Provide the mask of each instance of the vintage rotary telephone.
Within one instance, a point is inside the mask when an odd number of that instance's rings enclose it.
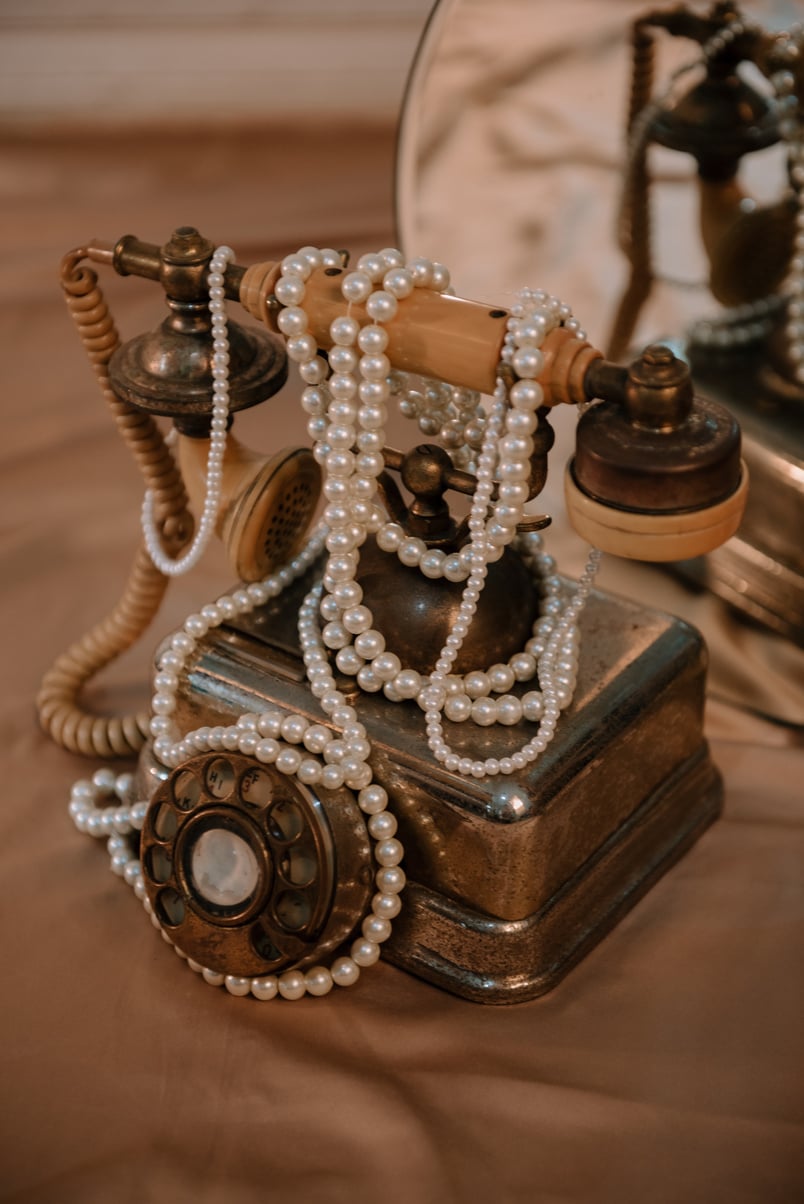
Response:
[[[804,515],[804,275],[804,47],[800,31],[772,33],[744,19],[735,3],[723,0],[701,16],[685,6],[647,12],[633,26],[633,77],[628,119],[629,153],[621,215],[621,242],[629,263],[629,279],[614,322],[608,352],[616,360],[626,354],[638,317],[653,288],[649,152],[656,145],[694,157],[700,206],[700,237],[709,263],[709,292],[724,309],[710,321],[698,321],[674,345],[689,361],[696,386],[736,410],[743,430],[745,455],[752,477],[751,499],[738,537],[706,558],[679,566],[692,581],[709,586],[740,610],[799,643],[804,643],[804,564],[798,532]],[[742,161],[778,143],[785,148],[784,168],[765,167],[780,176],[777,199],[770,203],[754,202],[740,181]],[[668,85],[654,94],[654,57],[658,31],[699,44],[701,56],[673,72]],[[686,90],[679,85],[692,68],[699,76]]]
[[[263,999],[318,994],[351,982],[385,950],[390,960],[472,1000],[509,1003],[548,990],[691,843],[718,812],[722,790],[701,731],[705,658],[698,635],[682,623],[591,590],[591,567],[574,588],[561,581],[536,532],[550,520],[522,509],[543,488],[552,438],[549,407],[564,402],[583,409],[566,484],[569,515],[584,538],[622,555],[661,560],[699,554],[729,537],[739,523],[747,487],[737,426],[722,406],[694,399],[686,366],[664,347],[651,347],[627,369],[606,361],[585,339],[566,307],[539,293],[524,292],[513,312],[447,294],[444,268],[388,250],[362,258],[350,273],[341,254],[307,248],[279,263],[242,268],[188,226],[160,247],[126,236],[113,247],[93,242],[65,257],[62,284],[104,391],[144,473],[161,552],[177,556],[190,542],[205,460],[225,441],[226,415],[275,395],[288,370],[280,330],[299,368],[314,447],[261,457],[229,442],[220,470],[206,472],[216,511],[199,522],[222,535],[240,585],[196,613],[158,649],[152,715],[108,722],[82,712],[77,695],[92,673],[148,626],[168,579],[142,550],[117,612],[57,662],[44,679],[39,701],[42,723],[64,746],[99,756],[142,748],[136,776],[102,770],[74,787],[70,809],[80,830],[108,838],[113,869],[132,885],[163,935],[209,983]],[[170,313],[158,330],[120,345],[91,263],[161,283]],[[382,403],[394,391],[443,437],[401,452],[383,445]],[[241,328],[223,316],[225,298],[238,301],[272,333]],[[327,527],[306,539],[322,476]],[[179,446],[176,460],[152,415],[171,417]],[[451,513],[444,494],[472,495],[468,520]],[[580,662],[576,626],[588,597]]]

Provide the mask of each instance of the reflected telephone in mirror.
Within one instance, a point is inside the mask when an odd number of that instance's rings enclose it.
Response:
[[[546,480],[551,407],[562,402],[583,410],[565,488],[570,517],[584,538],[619,555],[665,560],[710,550],[737,529],[748,489],[738,427],[724,407],[694,398],[687,366],[663,346],[650,347],[626,369],[608,361],[585,339],[568,307],[539,291],[523,290],[511,311],[450,295],[443,267],[387,249],[348,268],[342,253],[305,248],[279,262],[242,268],[190,227],[181,227],[162,248],[128,236],[113,246],[91,243],[65,257],[62,277],[67,299],[113,411],[147,481],[143,543],[119,608],[46,673],[39,699],[42,724],[66,747],[96,755],[141,751],[136,775],[103,770],[74,787],[70,809],[79,829],[108,839],[112,868],[134,887],[156,927],[198,974],[236,995],[295,998],[351,984],[379,955],[467,998],[490,1002],[526,1000],[551,988],[698,836],[719,811],[721,786],[701,730],[706,656],[699,636],[683,623],[593,590],[597,549],[577,584],[562,580],[538,533],[550,520],[529,510]],[[78,695],[89,676],[147,628],[172,573],[195,562],[213,530],[224,538],[238,585],[191,615],[157,650],[151,714],[107,722],[83,711]],[[231,414],[274,395],[286,377],[288,357],[297,364],[312,446],[261,457],[230,441]],[[87,261],[162,283],[170,313],[157,331],[121,344]],[[430,439],[403,452],[385,444],[387,406],[394,396]],[[225,315],[226,300],[237,301],[268,330],[240,328]],[[153,416],[172,418],[175,433],[165,441]],[[444,496],[471,499],[463,516]],[[310,534],[321,485],[322,516]]]
[[[742,527],[735,539],[706,557],[678,566],[686,578],[710,588],[748,616],[804,645],[804,563],[798,531],[804,516],[804,102],[804,56],[800,32],[770,32],[743,17],[735,2],[720,0],[703,15],[686,6],[652,10],[633,25],[633,71],[628,123],[628,157],[621,210],[620,241],[629,263],[629,278],[614,321],[608,352],[615,360],[627,354],[637,321],[653,287],[650,153],[657,145],[694,158],[699,199],[699,236],[708,262],[710,295],[722,307],[715,317],[697,321],[671,341],[675,349],[689,361],[696,387],[735,410],[743,430],[745,455],[752,477],[751,497]],[[654,88],[655,55],[661,36],[684,39],[700,46],[699,56],[672,73],[667,84]],[[746,160],[776,145],[784,152],[781,164],[765,163],[763,184],[777,180],[775,199],[761,202],[752,198],[741,183]],[[690,71],[699,75],[690,87],[681,86]]]

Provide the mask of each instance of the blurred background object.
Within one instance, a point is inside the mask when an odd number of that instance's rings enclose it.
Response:
[[[638,0],[568,0],[559,6],[536,5],[539,18],[525,0],[502,0],[491,23],[482,0],[441,0],[420,47],[402,119],[397,168],[398,219],[403,243],[449,262],[457,289],[471,295],[483,284],[502,303],[525,281],[568,299],[594,344],[605,347],[628,276],[628,264],[618,244],[618,224],[626,161],[626,127],[631,79],[631,25],[650,9]],[[700,589],[690,590],[656,569],[606,557],[600,578],[604,586],[687,618],[704,632],[711,652],[710,715],[730,726],[752,713],[800,729],[804,721],[804,653],[789,642],[754,625]],[[709,267],[701,237],[695,158],[656,146],[651,148],[651,225],[655,282],[632,333],[632,346],[668,336],[677,347],[685,329],[717,308],[709,290]],[[773,146],[745,158],[745,187],[761,201],[775,200],[784,188],[784,148]],[[584,550],[564,522],[560,475],[554,470],[542,501],[556,519],[553,535],[565,566],[579,570]],[[659,94],[678,67],[700,56],[700,48],[682,38],[657,38],[655,86]],[[793,26],[801,8],[784,0],[750,0],[740,8],[746,18],[775,31]],[[800,557],[794,504],[785,508],[783,492],[768,521],[785,532],[791,562]],[[565,458],[574,440],[574,416],[557,414],[558,447],[553,465]],[[792,413],[788,433],[781,423],[775,442],[795,445],[801,419]],[[795,451],[788,451],[790,483],[794,502],[804,488],[797,475]],[[801,631],[802,615],[795,619],[796,593],[782,628],[788,636]],[[738,581],[731,598],[739,602],[746,583]],[[701,76],[693,71],[683,82],[684,88]]]

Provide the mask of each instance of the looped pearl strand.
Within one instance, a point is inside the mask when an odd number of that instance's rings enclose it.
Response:
[[[573,655],[577,653],[577,619],[589,593],[600,556],[595,549],[574,598],[563,610],[537,663],[541,688],[538,706],[535,696],[520,704],[524,717],[540,718],[540,734],[511,756],[478,760],[460,756],[451,750],[444,737],[442,717],[447,708],[447,680],[470,627],[487,574],[489,546],[503,548],[513,541],[527,501],[527,466],[534,447],[531,435],[538,423],[536,411],[543,401],[543,391],[537,379],[545,366],[540,348],[545,336],[561,322],[572,321],[570,308],[543,292],[523,289],[509,319],[501,358],[519,378],[509,391],[502,377],[498,379],[478,467],[478,486],[474,496],[469,521],[473,563],[452,630],[436,662],[428,687],[422,694],[428,743],[435,758],[451,771],[476,778],[511,773],[524,768],[545,749],[553,737],[561,706],[552,664],[561,655],[571,673],[561,684],[565,686],[565,706],[571,699],[575,683]],[[472,704],[471,717],[485,727],[507,718],[517,702],[512,695],[510,708],[501,715],[498,705],[479,700]],[[495,466],[500,479],[498,498],[492,509],[492,522],[487,525],[486,518],[491,501]],[[505,420],[505,438],[498,437]]]
[[[227,264],[234,259],[234,252],[226,245],[214,250],[207,278],[213,352],[212,359],[213,392],[204,502],[196,533],[190,546],[184,554],[174,560],[165,553],[155,524],[154,511],[155,500],[152,491],[146,491],[141,512],[141,521],[145,544],[152,562],[164,576],[177,576],[186,573],[199,562],[213,534],[222,496],[222,469],[226,446],[229,411],[229,345],[225,305],[224,274]]]
[[[535,675],[539,662],[530,651],[511,658],[510,662],[458,677],[450,672],[474,616],[489,566],[514,539],[528,497],[527,478],[542,391],[537,379],[544,366],[540,343],[559,322],[584,337],[568,306],[540,291],[524,290],[512,312],[502,354],[518,378],[510,392],[500,378],[486,418],[477,469],[477,485],[469,518],[470,546],[451,559],[410,537],[396,524],[383,523],[375,500],[377,475],[382,471],[386,403],[392,387],[383,324],[395,317],[398,302],[416,286],[433,280],[419,260],[415,271],[390,266],[383,254],[362,259],[342,284],[345,300],[364,303],[372,324],[361,328],[351,316],[334,320],[330,332],[334,346],[329,358],[332,374],[327,380],[312,337],[297,346],[303,379],[315,381],[303,396],[316,457],[329,472],[325,483],[328,560],[320,609],[325,624],[320,634],[311,628],[308,638],[317,673],[328,674],[327,648],[333,653],[338,670],[355,677],[362,691],[381,691],[392,701],[414,698],[426,714],[428,739],[434,754],[454,771],[479,777],[500,772],[511,773],[528,762],[519,756],[476,762],[451,754],[441,731],[441,711],[458,721],[470,718],[484,727],[498,722],[510,725],[524,718],[542,721],[541,744],[549,742],[559,710],[571,701],[577,668],[575,610],[568,607],[569,621],[560,628],[562,646],[553,639],[553,616],[563,614],[563,604],[553,583],[533,636],[547,665],[560,654],[563,677],[544,690],[530,691],[522,701],[507,692],[497,701],[489,697]],[[356,580],[359,550],[369,531],[376,531],[378,546],[431,577],[443,575],[467,582],[455,622],[429,679],[402,667],[399,657],[388,649]],[[306,276],[295,262],[284,264],[276,295],[295,304],[289,319],[296,331],[306,332],[306,316],[301,306]],[[598,562],[594,558],[587,567],[590,583]],[[491,505],[496,475],[499,479],[497,500]],[[536,635],[549,640],[549,654]],[[580,590],[578,612],[588,591]],[[359,367],[360,383],[350,376]]]

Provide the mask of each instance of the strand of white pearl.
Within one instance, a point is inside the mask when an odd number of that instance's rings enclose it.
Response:
[[[526,480],[538,405],[544,399],[536,379],[544,365],[538,345],[556,322],[572,320],[569,308],[543,293],[525,290],[514,309],[502,356],[522,378],[511,390],[521,409],[501,439],[501,428],[509,397],[500,381],[486,426],[483,449],[478,464],[478,485],[469,522],[474,543],[471,569],[457,621],[428,684],[418,690],[417,699],[426,713],[431,748],[456,771],[484,777],[487,772],[511,772],[539,752],[540,741],[530,741],[516,758],[488,759],[483,764],[453,755],[443,740],[439,714],[446,703],[446,690],[441,686],[465,637],[485,580],[489,559],[498,552],[488,537],[495,524],[485,525],[493,488],[493,468],[499,463],[503,479],[493,518],[507,502],[507,525],[496,523],[496,545],[503,547],[513,539],[527,496]],[[357,385],[351,376],[357,358],[351,346],[356,340],[365,354],[359,365],[363,379],[360,389],[372,390],[371,399],[383,403],[371,417],[372,453],[361,453],[368,479],[361,493],[363,500],[356,531],[350,529],[349,506],[329,505],[324,516],[333,528],[328,543],[331,555],[323,581],[327,591],[320,608],[331,637],[332,626],[343,620],[338,643],[347,635],[355,636],[354,652],[371,654],[371,663],[356,670],[360,688],[380,688],[384,678],[400,680],[400,658],[384,650],[384,639],[373,627],[373,618],[355,578],[359,548],[370,528],[364,503],[376,492],[376,477],[383,468],[381,451],[388,384],[379,377],[391,367],[383,353],[388,336],[376,325],[362,329],[350,318],[335,320],[330,331],[335,346],[329,362],[335,373],[326,390],[318,389],[311,435],[319,437],[313,453],[341,483],[335,496],[341,504],[357,471],[358,458],[350,451],[367,431],[354,428],[354,408],[347,405]],[[343,282],[345,300],[364,304],[375,325],[395,317],[398,302],[418,283],[427,283],[426,267],[417,280],[391,260],[366,256]],[[289,256],[276,290],[278,300],[294,308],[288,317],[296,334],[288,353],[300,362],[303,378],[315,387],[323,383],[326,371],[314,340],[306,332],[306,317],[300,304],[304,297],[307,267]],[[540,735],[545,747],[555,727],[551,711],[553,682],[546,697],[540,694],[537,702],[545,717]],[[568,622],[560,628],[566,650],[549,643],[550,659],[565,650],[569,659],[573,650],[573,609],[567,608]],[[598,553],[593,554],[576,595],[576,607],[582,605],[597,567]],[[335,662],[343,672],[349,672],[351,644],[341,644]],[[500,715],[485,704],[485,717],[495,723]],[[368,681],[382,658],[381,679]],[[320,645],[314,654],[326,661]],[[327,395],[331,405],[321,414]],[[373,292],[372,286],[382,282],[383,288]]]
[[[174,559],[165,553],[154,519],[154,497],[152,491],[146,490],[141,513],[141,523],[146,547],[151,560],[161,573],[167,576],[182,575],[192,569],[201,559],[213,534],[222,494],[222,469],[226,446],[229,411],[229,345],[225,304],[224,273],[227,265],[234,257],[233,250],[225,245],[214,250],[207,279],[209,291],[209,309],[211,314],[213,398],[204,501],[196,532],[191,545],[183,555]]]
[[[536,673],[537,661],[533,655],[518,653],[505,665],[494,666],[486,673],[479,669],[462,678],[447,671],[442,683],[446,690],[445,714],[456,722],[470,719],[485,727],[500,722],[511,726],[523,717],[538,721],[543,710],[542,692],[531,691],[521,700],[506,693],[516,680],[526,681]],[[512,329],[506,335],[504,356],[520,373],[530,373],[531,379],[542,372],[543,362],[538,346],[557,320],[570,327],[578,337],[585,337],[569,308],[542,291],[524,290],[514,308]],[[486,535],[484,557],[486,565],[501,554],[514,535],[521,513],[508,505],[506,514],[507,530],[494,522],[486,528],[484,501],[479,495],[474,502],[483,513],[470,520],[476,539],[462,552],[469,569],[478,556],[477,540]],[[540,389],[527,381],[518,385],[527,400],[523,411],[508,411],[507,435],[510,439],[514,426],[519,440],[524,432],[529,442],[515,449],[523,458],[519,464],[514,456],[507,466],[513,474],[527,475],[527,462],[533,446],[528,437],[536,424],[535,408],[544,400]],[[433,677],[415,687],[415,674],[404,670],[395,681],[377,683],[371,679],[372,666],[358,670],[358,682],[362,688],[381,688],[393,700],[414,696],[422,708],[427,711]],[[498,434],[492,425],[488,432],[481,475],[485,475],[496,461],[492,451]],[[502,502],[510,501],[510,492],[520,490],[519,505],[527,499],[527,489],[504,480]],[[552,629],[553,619],[542,616],[535,625],[534,636],[546,637]],[[561,707],[570,704],[575,677],[560,686]],[[343,643],[336,624],[328,624],[324,631],[325,643],[332,627],[336,628],[329,644]],[[505,696],[498,701],[487,697],[494,685],[492,672]],[[348,658],[351,648],[346,648],[347,658],[336,662],[342,670],[356,672]],[[504,386],[498,385],[497,406],[507,402]],[[562,611],[559,598],[547,601],[551,611]],[[354,647],[361,653],[365,650],[358,642],[366,637],[359,634]],[[557,583],[549,592],[558,594],[559,579],[547,578]],[[402,556],[403,563],[412,564],[413,556]],[[454,644],[460,632],[452,631]],[[489,542],[490,532],[497,543]],[[343,649],[336,656],[343,658]],[[381,542],[383,531],[377,537]]]
[[[333,610],[328,597],[322,605],[322,614],[327,621],[322,635],[324,644],[336,652],[336,664],[341,671],[355,675],[361,688],[369,690],[383,688],[388,698],[414,696],[421,701],[429,687],[415,672],[402,670],[396,654],[384,652],[385,639],[373,627],[373,619],[368,608],[361,605],[341,605],[336,597]],[[503,475],[511,475],[502,484],[502,497],[494,509],[498,517],[507,509],[508,527],[492,523],[487,532],[485,516],[493,490],[491,468],[501,457],[494,450],[501,437],[500,428],[507,398],[502,386],[486,426],[486,441],[479,471],[483,485],[475,500],[478,509],[475,519],[470,518],[470,529],[478,524],[487,540],[484,549],[485,564],[498,558],[513,537],[527,497],[527,487],[518,482],[527,477],[532,443],[530,435],[536,424],[536,417],[511,413],[506,429],[507,453]],[[371,262],[373,257],[365,257],[358,263],[358,272],[367,266],[374,270],[343,282],[346,300],[365,301],[369,315],[375,322],[390,320],[396,313],[396,292],[407,296],[416,282],[413,275],[386,259],[380,263]],[[330,355],[331,367],[354,370],[354,357],[343,355],[343,347],[356,336],[366,354],[360,368],[365,371],[365,361],[383,350],[387,336],[375,326],[358,331],[348,318],[346,322],[334,323],[331,333],[336,343],[336,356]],[[331,445],[350,449],[364,434],[351,426],[342,427],[329,425],[316,421],[310,432],[322,437],[323,446],[317,445],[316,454],[331,464]],[[347,601],[351,601],[358,587],[354,579],[355,562],[350,565],[343,555],[336,571],[344,580],[339,588],[349,590]],[[295,357],[307,356],[302,365],[310,365],[317,348],[309,337],[303,344],[299,339],[292,350]],[[571,317],[570,310],[540,293],[539,299],[553,305],[552,324]],[[295,280],[286,292],[282,287],[279,296],[298,304],[304,296]],[[385,418],[384,409],[371,414],[377,441],[372,447],[375,452],[381,451],[381,434],[376,425]],[[348,517],[340,507],[331,507],[324,515],[332,524],[345,523]],[[415,261],[420,284],[425,284],[432,278],[429,266]],[[345,550],[338,542],[347,536],[335,531],[330,542],[333,553]],[[339,381],[337,391],[339,395],[353,393],[355,386]],[[285,265],[289,276],[300,275],[300,266],[292,262]],[[343,404],[334,416],[332,403],[327,417],[344,418]],[[509,690],[515,676],[510,665],[496,667],[510,674]],[[538,333],[542,338],[550,326],[545,317]],[[371,362],[371,373],[375,378],[383,365]],[[375,475],[383,469],[380,456],[372,466]],[[517,494],[517,507],[504,504],[512,500],[505,492]],[[477,540],[469,551],[470,559],[478,557]],[[375,293],[370,290],[381,278],[384,288]],[[350,539],[348,550],[352,550],[356,541]],[[542,362],[540,355],[536,371],[541,370]],[[393,291],[391,299],[385,290],[390,287]],[[386,396],[390,386],[386,379],[385,390]],[[522,352],[533,360],[532,352]],[[523,422],[527,428],[523,439]]]
[[[487,574],[487,550],[490,531],[498,532],[497,547],[512,542],[527,499],[526,484],[511,496],[502,461],[496,465],[501,481],[493,513],[498,522],[487,527],[485,517],[491,501],[497,432],[506,413],[507,438],[499,442],[498,456],[511,453],[524,455],[526,469],[533,446],[531,435],[538,422],[536,412],[544,397],[538,378],[544,366],[540,345],[553,326],[572,317],[568,307],[541,291],[523,290],[509,320],[502,356],[519,378],[509,391],[503,381],[499,379],[478,466],[478,485],[469,519],[469,528],[476,559],[463,592],[456,621],[435,664],[428,689],[423,694],[428,744],[435,758],[451,771],[476,778],[512,773],[536,759],[553,738],[560,708],[551,666],[559,653],[570,662],[577,643],[577,619],[591,587],[600,554],[593,550],[573,601],[567,604],[538,663],[541,689],[541,717],[539,734],[510,756],[480,760],[457,755],[444,739],[443,716],[447,701],[445,681],[467,636]],[[483,723],[489,727],[499,716],[487,703]],[[480,718],[480,706],[472,705],[473,717]],[[499,523],[506,502],[506,525]],[[523,480],[512,474],[511,481]]]

